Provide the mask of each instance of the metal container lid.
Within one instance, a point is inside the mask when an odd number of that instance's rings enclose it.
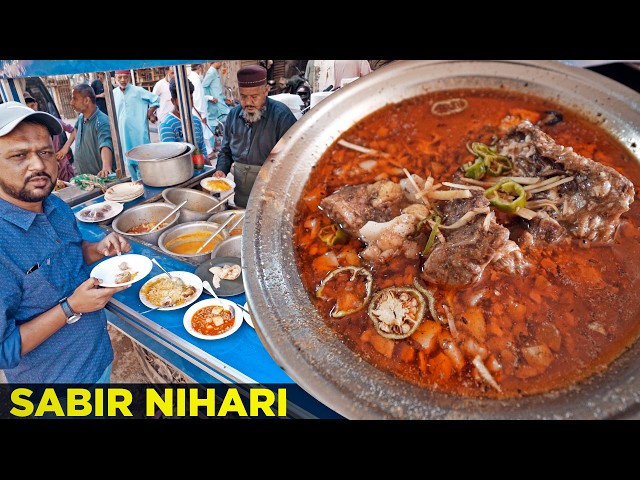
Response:
[[[137,146],[130,150],[125,154],[129,159],[137,161],[144,161],[159,160],[171,158],[184,154],[189,150],[191,144],[183,142],[154,142],[152,143],[144,144]]]

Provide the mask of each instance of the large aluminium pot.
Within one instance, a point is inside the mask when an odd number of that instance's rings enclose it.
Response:
[[[180,211],[175,212],[164,222],[168,224],[151,232],[134,234],[126,232],[132,228],[147,222],[159,222],[169,214],[176,207],[165,202],[156,202],[154,203],[142,204],[127,209],[119,215],[116,218],[112,223],[113,230],[130,238],[142,240],[158,246],[158,240],[163,232],[177,223],[181,215]]]
[[[144,184],[153,187],[167,187],[182,183],[192,178],[194,172],[192,158],[192,154],[195,149],[195,145],[185,142],[154,142],[136,147],[127,152],[126,156],[138,162],[141,178]]]
[[[188,202],[180,209],[181,212],[180,223],[199,221],[206,221],[215,213],[222,211],[227,207],[224,204],[218,205],[221,200],[202,191],[189,188],[171,187],[173,188],[166,188],[162,193],[163,199],[168,203],[177,206],[184,201]],[[208,213],[208,210],[214,207],[216,208]]]
[[[383,106],[432,91],[472,87],[507,88],[551,99],[580,112],[622,140],[637,158],[640,146],[640,95],[628,88],[596,73],[553,61],[397,61],[344,87],[322,101],[294,125],[274,148],[255,184],[247,207],[244,236],[251,239],[242,245],[246,293],[258,334],[272,357],[298,385],[339,414],[350,419],[591,419],[636,417],[640,403],[640,341],[623,354],[602,373],[579,385],[560,392],[508,400],[476,399],[447,395],[412,385],[380,370],[355,355],[325,323],[310,301],[299,276],[292,237],[296,205],[312,169],[327,147],[359,120]]]

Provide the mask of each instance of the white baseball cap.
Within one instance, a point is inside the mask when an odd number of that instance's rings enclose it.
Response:
[[[62,133],[62,127],[57,118],[48,113],[34,110],[18,102],[12,101],[0,104],[0,136],[8,135],[18,124],[27,118],[31,118],[46,126],[52,135],[57,135]]]

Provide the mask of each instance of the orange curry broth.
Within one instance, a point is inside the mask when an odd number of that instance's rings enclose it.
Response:
[[[638,197],[640,166],[630,152],[606,132],[568,109],[538,98],[505,91],[463,90],[428,94],[385,107],[362,120],[340,137],[346,141],[391,154],[391,160],[381,158],[369,172],[360,167],[360,163],[376,157],[334,144],[320,158],[305,186],[294,220],[294,240],[298,267],[304,287],[327,324],[340,334],[348,347],[371,363],[416,385],[465,396],[510,397],[535,394],[566,387],[603,369],[635,341],[640,333],[640,204]],[[413,336],[398,341],[377,335],[366,308],[339,319],[329,316],[336,303],[326,288],[321,301],[313,293],[327,273],[342,265],[366,266],[357,255],[365,246],[353,237],[346,244],[329,247],[316,236],[319,230],[332,222],[317,206],[321,199],[343,187],[387,179],[398,181],[405,177],[402,167],[425,178],[430,174],[436,182],[447,181],[462,164],[473,159],[465,145],[474,141],[489,143],[502,119],[517,108],[535,112],[550,110],[562,112],[565,121],[541,128],[561,145],[572,146],[576,152],[617,169],[635,184],[636,198],[624,215],[613,244],[590,248],[575,240],[568,246],[543,245],[522,250],[532,266],[524,276],[499,272],[488,266],[479,282],[464,290],[448,290],[427,285],[436,297],[436,309],[442,316],[444,303],[452,307],[458,334],[453,341],[460,349],[466,341],[488,351],[483,360],[502,389],[500,393],[482,380],[471,362],[472,354],[465,354],[464,363],[452,361],[441,349],[452,337],[446,326],[432,321],[428,311],[422,325],[434,340],[420,343]],[[386,267],[373,270],[373,293],[388,286],[412,286],[422,260],[394,258]],[[469,103],[464,111],[446,117],[430,113],[434,101],[463,96]],[[523,354],[525,348],[545,344],[553,354],[550,364]]]

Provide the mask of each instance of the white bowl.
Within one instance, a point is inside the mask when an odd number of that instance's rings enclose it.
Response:
[[[183,320],[184,326],[188,333],[189,333],[195,337],[206,340],[217,340],[231,335],[237,331],[243,322],[243,313],[236,303],[222,298],[213,298],[200,301],[191,305],[184,315]],[[233,327],[218,335],[204,335],[194,330],[191,324],[192,318],[197,311],[204,307],[215,305],[220,305],[229,309],[233,309],[235,314]]]

